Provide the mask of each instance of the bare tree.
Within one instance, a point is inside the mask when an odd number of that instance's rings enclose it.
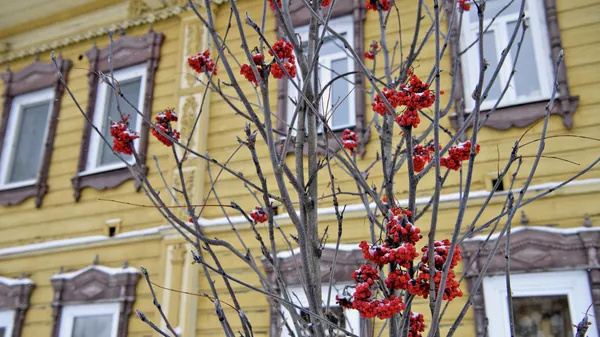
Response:
[[[485,1],[418,1],[414,31],[407,53],[402,47],[402,10],[388,0],[367,0],[365,6],[379,15],[380,38],[363,55],[374,63],[370,68],[345,36],[330,26],[333,7],[344,5],[336,0],[296,0],[310,16],[307,38],[298,34],[290,19],[290,3],[285,0],[264,0],[263,17],[255,18],[239,12],[237,1],[229,0],[229,25],[224,32],[217,31],[209,0],[200,7],[190,0],[189,5],[209,32],[213,51],[190,57],[189,62],[204,87],[204,98],[209,90],[216,94],[247,124],[231,157],[241,150],[249,151],[258,179],[248,179],[229,165],[189,148],[190,138],[183,140],[173,126],[178,117],[172,109],[159,114],[152,120],[137,112],[152,128],[153,135],[171,148],[181,185],[177,190],[163,180],[165,186],[153,186],[139,167],[123,160],[157,210],[194,248],[193,258],[203,270],[212,293],[201,295],[212,300],[225,336],[254,336],[253,329],[232,287],[236,283],[267,297],[278,313],[282,328],[291,335],[330,336],[334,333],[354,336],[358,333],[338,325],[329,314],[329,299],[323,304],[320,261],[328,230],[319,226],[318,207],[329,204],[334,208],[338,226],[334,242],[337,255],[344,226],[344,209],[338,198],[349,194],[362,202],[371,235],[360,246],[367,262],[353,274],[357,284],[343,290],[337,301],[345,308],[358,310],[363,317],[384,319],[390,336],[419,336],[426,324],[429,336],[440,336],[440,324],[449,300],[463,295],[459,288],[460,278],[452,271],[462,256],[457,244],[476,233],[497,233],[508,238],[513,218],[520,208],[556,190],[550,189],[532,197],[525,197],[544,153],[548,121],[554,106],[558,83],[553,82],[553,93],[546,107],[536,156],[522,156],[519,150],[526,145],[517,139],[496,183],[470,224],[464,220],[471,190],[479,134],[487,118],[495,112],[509,87],[508,81],[492,109],[485,114],[479,112],[503,66],[515,69],[527,27],[524,17],[525,1],[521,0],[518,21],[504,50],[517,46],[513,63],[505,65],[508,53],[504,51],[492,68],[484,58],[484,40],[480,39],[465,48],[478,49],[478,63],[468,65],[478,69],[478,82],[472,90],[472,110],[460,116],[460,124],[454,132],[440,123],[450,111],[458,89],[454,75],[459,72],[460,40],[452,31],[460,31],[465,11],[477,11],[480,37],[484,34]],[[331,88],[336,83],[353,82],[364,78],[370,85],[369,92],[354,92],[371,98],[374,115],[360,130],[337,132],[328,121],[350,96],[334,97]],[[227,217],[233,210],[245,218],[261,248],[261,255],[254,257],[232,223],[238,243],[207,236],[199,221],[206,207],[219,206]],[[440,238],[438,232],[441,193],[448,175],[460,175],[460,200],[451,237]],[[182,170],[190,155],[205,159],[212,185],[201,206],[191,202]],[[519,172],[523,159],[533,163],[522,187],[508,186],[503,209],[492,219],[481,218],[505,174]],[[221,199],[215,187],[222,174],[238,178],[259,205],[254,209]],[[302,263],[297,267],[307,304],[299,305],[282,276],[277,255],[282,252],[298,254]],[[118,155],[124,153],[139,157],[132,145],[137,135],[129,130],[126,115],[111,127],[112,140],[107,138],[92,124],[93,128]],[[319,54],[325,45],[332,44],[354,61],[355,70],[340,73],[330,68],[331,79],[323,81]],[[229,274],[215,247],[225,248],[255,273],[261,287]],[[277,100],[270,95],[270,88],[279,81],[285,81],[298,95],[288,98],[289,118],[282,120],[273,110]],[[500,240],[496,244],[447,337],[455,333],[472,302]],[[436,188],[428,203],[419,210],[416,199],[420,183],[431,174]],[[357,147],[369,137],[379,140],[381,150],[366,163]],[[153,301],[167,325],[165,332],[139,312],[138,317],[163,336],[176,336],[155,295]],[[293,225],[293,233],[282,230],[275,220],[274,208],[282,206]],[[119,85],[110,74],[98,74],[129,107],[137,109],[121,92]],[[442,71],[452,75],[448,103],[440,101]],[[414,297],[428,298],[430,311],[421,315],[410,311]],[[433,67],[424,70],[419,61],[426,46],[435,46]],[[281,39],[274,41],[266,38],[265,21],[275,19]],[[231,29],[240,37],[243,57],[238,59],[228,40]],[[221,300],[212,280],[221,277],[232,301]],[[415,245],[421,238],[420,228],[428,232],[423,258],[419,258]],[[408,187],[408,205],[399,205],[396,199],[398,186]],[[344,174],[357,182],[351,190],[342,190],[337,179]],[[184,217],[168,206],[171,200],[183,200]],[[558,187],[584,174],[598,163],[598,159]],[[375,186],[367,177],[378,170],[383,178]],[[274,271],[275,282],[265,274],[260,259]],[[335,282],[332,269],[326,298],[331,298]],[[454,60],[446,70],[440,64],[451,52]],[[142,270],[153,295],[155,290],[146,270]],[[260,161],[258,151],[265,148],[269,159]],[[425,213],[430,213],[430,224],[418,221]],[[507,285],[510,293],[510,265],[507,261]],[[399,34],[393,44],[389,42],[390,32]],[[264,173],[269,164],[274,174],[268,178]],[[401,169],[408,173],[406,180],[398,178]],[[224,305],[234,310],[235,315],[227,314]],[[285,124],[285,132],[276,127],[277,123]],[[203,104],[193,127],[197,127]],[[259,224],[265,222],[266,236]],[[555,68],[563,61],[560,53]]]

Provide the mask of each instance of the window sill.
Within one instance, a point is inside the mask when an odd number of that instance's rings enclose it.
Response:
[[[127,167],[120,167],[120,168],[98,171],[86,171],[80,173],[72,179],[72,184],[75,191],[74,196],[77,202],[81,196],[81,190],[88,187],[99,191],[118,187],[125,182],[129,180],[134,180],[133,176]],[[134,186],[138,192],[141,186],[137,182]],[[146,170],[144,165],[143,170],[145,174]]]
[[[36,207],[40,207],[38,206],[41,205],[41,197],[45,194],[47,190],[47,186],[45,185],[40,188],[37,182],[33,182],[35,183],[24,185],[3,187],[0,191],[0,204],[5,206],[14,205],[18,204],[31,197],[36,197]]]
[[[489,117],[484,126],[494,129],[501,130],[505,130],[514,127],[520,128],[528,126],[545,117],[545,110],[548,100],[536,102],[510,106],[499,108],[493,113],[489,115]],[[552,115],[562,116],[564,125],[567,129],[571,129],[573,122],[572,114],[575,112],[579,102],[579,96],[571,96],[566,99],[556,98],[555,105],[552,111]],[[459,126],[458,113],[453,113],[449,118],[453,128],[456,130]],[[480,118],[484,118],[490,110],[480,112]]]

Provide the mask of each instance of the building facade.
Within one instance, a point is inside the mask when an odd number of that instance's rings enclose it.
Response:
[[[163,329],[167,326],[156,309],[141,267],[146,268],[151,281],[165,288],[153,288],[171,324],[181,336],[221,336],[223,331],[209,299],[177,292],[209,293],[209,285],[190,254],[190,247],[154,208],[127,169],[113,158],[85,118],[107,135],[110,121],[119,116],[115,105],[126,103],[109,95],[110,88],[97,75],[112,72],[124,95],[149,119],[168,108],[177,110],[182,139],[190,138],[190,148],[221,162],[228,161],[243,133],[244,123],[218,94],[204,92],[203,85],[187,65],[187,57],[211,48],[208,32],[183,0],[110,0],[52,1],[33,0],[20,2],[4,1],[0,18],[1,105],[0,156],[0,336],[78,336],[84,330],[100,331],[95,336],[152,336],[157,334],[134,314],[137,309]],[[554,188],[600,157],[597,139],[600,82],[595,75],[600,68],[600,0],[529,0],[525,18],[529,26],[515,76],[504,101],[479,134],[482,151],[478,157],[465,223],[472,221],[498,178],[498,165],[508,160],[512,144],[531,126],[523,142],[539,139],[543,106],[552,95],[553,60],[564,50],[564,62],[559,65],[557,104],[550,121],[545,156],[529,189],[532,197]],[[516,323],[523,337],[534,329],[552,337],[582,320],[583,307],[600,301],[599,222],[600,170],[593,168],[584,175],[523,208],[511,234],[513,291],[521,320]],[[505,241],[492,237],[483,251],[497,243],[500,248],[489,264],[488,275],[456,333],[466,336],[506,336],[507,320],[503,289]],[[331,96],[352,92],[329,123],[335,129],[353,128],[361,140],[359,165],[366,168],[380,151],[377,136],[367,128],[374,113],[370,107],[369,84],[358,75],[350,85],[331,88]],[[155,186],[182,186],[170,149],[151,136],[147,124],[126,108],[140,137],[136,145],[146,177]],[[369,238],[364,208],[356,196],[340,196],[340,204],[345,204],[343,240],[344,246],[335,266],[336,281],[343,286],[363,259],[356,243]],[[379,18],[358,0],[342,0],[332,11],[332,25],[349,40],[361,56],[371,42],[379,39]],[[260,256],[260,247],[246,220],[233,210],[207,207],[199,221],[207,235],[234,242],[237,230],[255,256]],[[460,61],[459,74],[442,73],[442,88],[448,92],[455,76],[458,90],[452,111],[442,124],[451,130],[469,108],[476,67],[470,66],[478,56],[469,51],[456,60],[445,56],[441,66],[449,70],[454,61]],[[257,336],[282,336],[281,321],[265,297],[239,285],[233,286]],[[465,295],[451,303],[440,326],[443,334],[451,328],[486,262],[478,253],[481,241],[478,235],[461,243],[465,258],[461,266],[470,265],[462,285]],[[483,37],[491,52],[485,58],[493,65],[514,24],[520,1],[502,11],[504,1],[488,1],[488,10],[502,13]],[[193,203],[202,204],[211,190],[217,170],[200,158],[185,161],[183,179]],[[523,146],[523,168],[505,177],[481,218],[487,221],[501,212],[509,184],[519,188],[526,181],[536,145]],[[234,202],[249,210],[257,201],[236,177],[223,175],[205,203]],[[440,235],[451,234],[459,201],[459,177],[451,173],[442,192]],[[283,80],[269,87],[279,122],[288,120],[290,105],[287,97],[297,95]],[[232,275],[260,287],[253,271],[225,249],[216,249]],[[326,68],[352,72],[356,65],[333,44],[321,56]],[[383,324],[348,313],[345,325],[363,337],[376,335]],[[229,30],[230,3],[215,1],[211,4],[218,34],[223,35]],[[250,154],[240,150],[230,161],[230,168],[256,180]],[[412,37],[417,1],[396,1],[406,16],[401,33]],[[469,45],[475,39],[472,12],[466,14],[463,30],[449,33]],[[291,1],[291,20],[302,36],[308,19],[299,2]],[[239,0],[238,9],[256,19],[262,17],[263,1]],[[425,207],[434,189],[433,178],[421,182],[417,204]],[[329,203],[319,208],[320,224],[337,228],[336,217]],[[418,63],[427,70],[434,64],[433,45],[427,44]],[[275,17],[267,11],[266,38],[276,40]],[[279,255],[283,269],[294,270],[293,254]],[[336,182],[350,190],[356,182],[340,172]],[[332,262],[329,245],[324,248],[322,270],[328,271]],[[285,215],[275,217],[284,233],[294,228]],[[234,28],[228,34],[228,45],[237,47],[242,41]],[[428,304],[417,300],[412,311],[428,313]],[[396,186],[398,200],[407,199],[407,187]],[[243,49],[231,47],[231,55],[244,60]],[[301,282],[290,271],[288,284],[299,287]],[[218,279],[214,286],[227,297],[226,286]],[[500,71],[502,84],[510,78],[510,69]],[[593,316],[589,336],[599,336]],[[243,81],[243,91],[252,95],[253,85]],[[389,36],[397,36],[399,27],[388,26]],[[407,170],[400,170],[397,181],[406,181]],[[490,100],[499,95],[499,87],[490,89]],[[268,161],[268,154],[262,146],[257,154]],[[258,37],[250,36],[248,46],[258,45]],[[368,179],[381,181],[381,173],[374,172]],[[56,74],[59,67],[68,89]],[[492,108],[492,100],[484,102],[484,109]],[[592,312],[598,317],[600,308],[597,303]],[[431,220],[426,213],[421,220],[426,224]],[[108,32],[114,32],[112,49]],[[329,180],[320,179],[323,190]],[[200,111],[198,127],[192,128]],[[580,165],[550,158],[558,157]],[[264,175],[273,175],[269,166]],[[322,75],[330,79],[334,71]]]

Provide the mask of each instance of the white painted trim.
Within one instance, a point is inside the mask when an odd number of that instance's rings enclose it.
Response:
[[[161,226],[152,228],[118,234],[112,237],[99,235],[57,240],[27,245],[9,247],[0,249],[0,256],[7,256],[39,251],[51,250],[68,247],[83,246],[89,247],[92,244],[117,242],[139,237],[160,235],[161,231],[172,227],[170,226]]]
[[[108,165],[98,165],[100,149],[104,144],[100,136],[93,130],[91,130],[89,149],[85,170],[78,175],[87,175],[117,169],[127,166],[121,162]],[[147,70],[147,65],[143,63],[112,72],[117,83],[116,84],[139,78],[140,82],[140,91],[137,106],[138,110],[143,112],[145,99]],[[104,127],[104,123],[108,123],[106,116],[107,102],[109,98],[113,94],[112,90],[102,79],[98,79],[98,87],[96,95],[95,111],[93,123],[101,132]],[[133,128],[135,132],[140,133],[143,118],[139,114],[136,118],[136,124]],[[133,141],[136,150],[139,150],[139,139]],[[133,162],[133,157],[131,157],[129,162]]]
[[[27,245],[9,247],[0,249],[0,257],[35,252],[54,250],[68,247],[71,248],[78,246],[94,244],[107,244],[147,236],[152,236],[159,235],[164,237],[170,235],[173,230],[172,226],[167,225],[157,227],[118,234],[112,237],[98,235],[51,241]],[[224,225],[229,225],[229,221],[234,224],[243,224],[247,223],[247,219],[241,216],[236,217],[208,219],[204,218],[198,219],[199,224],[204,227],[214,227]],[[592,178],[590,179],[578,180],[568,183],[560,189],[589,185],[600,185],[600,178]],[[528,191],[544,191],[562,184],[562,182],[553,182],[530,186]],[[439,196],[442,203],[448,203],[460,201],[460,193],[452,193]],[[365,209],[363,204],[350,204],[345,209],[345,214],[360,213]],[[486,198],[490,192],[485,190],[471,192],[468,200]],[[335,215],[335,209],[332,207],[318,208],[318,216]],[[416,198],[417,205],[422,205],[428,203],[430,197]],[[286,213],[275,217],[276,221],[290,220]],[[508,191],[495,192],[495,196],[503,196],[507,195]],[[400,206],[406,206],[408,202],[407,198],[399,201]],[[513,193],[518,193],[521,189],[513,189]],[[375,209],[375,204],[370,204],[371,209]]]
[[[282,259],[291,257],[300,253],[300,249],[299,247],[292,250],[279,251],[277,254],[277,258],[281,258]],[[338,250],[340,251],[344,251],[348,252],[356,250],[360,250],[362,249],[358,248],[358,243],[353,243],[351,244],[340,244]],[[324,248],[336,249],[336,244],[325,244]]]
[[[72,279],[90,270],[97,270],[104,273],[111,275],[128,274],[140,274],[139,270],[135,268],[130,266],[125,268],[114,268],[105,266],[97,265],[91,265],[79,270],[73,272],[67,273],[56,274],[51,277],[51,280],[68,279]]]
[[[100,303],[76,305],[67,305],[63,307],[61,317],[59,337],[71,337],[75,318],[80,317],[112,314],[111,331],[110,337],[116,337],[118,331],[119,319],[120,304],[116,302],[114,303]]]
[[[343,311],[346,318],[347,325],[345,329],[357,335],[360,335],[360,315],[358,311],[353,309],[346,309]],[[291,301],[299,306],[308,307],[308,300],[303,288],[299,286],[289,287],[288,291]],[[336,302],[335,295],[340,294],[346,285],[351,285],[349,284],[335,284],[332,289],[332,295],[329,302],[329,307],[340,307]],[[321,284],[322,303],[326,303],[329,289],[329,284]],[[290,327],[294,326],[289,313],[286,309],[282,308],[283,313]],[[288,331],[284,328],[281,332],[281,337],[289,337]],[[354,288],[348,288],[349,292],[353,294]]]
[[[536,226],[522,226],[511,229],[511,234],[513,234],[524,231],[535,231],[553,233],[566,235],[569,234],[576,234],[582,232],[599,232],[600,228],[596,227],[584,227],[562,228],[556,228]],[[473,241],[484,241],[488,239],[486,235],[478,235],[471,238],[465,239],[464,242]],[[490,236],[489,240],[495,240],[499,237],[500,233],[497,233]]]
[[[567,295],[572,325],[581,321],[587,309],[592,302],[590,287],[586,270],[579,271],[571,271],[530,273],[511,275],[511,290],[514,297],[523,297]],[[501,337],[510,336],[506,282],[506,275],[484,277],[483,287],[486,315],[489,321],[488,331],[490,337]],[[587,337],[598,337],[598,332],[596,328],[588,330]],[[589,314],[588,319],[592,324],[592,328],[596,326],[595,317]],[[575,328],[573,328],[573,335],[575,335]]]
[[[0,284],[3,284],[7,286],[24,285],[33,285],[34,283],[32,280],[24,278],[22,279],[18,279],[3,277],[0,276]]]
[[[53,88],[47,88],[15,96],[12,101],[6,133],[0,161],[0,189],[8,189],[32,185],[37,182],[38,177],[24,181],[19,181],[11,183],[7,182],[9,178],[8,173],[12,165],[17,144],[15,140],[18,136],[17,131],[20,127],[24,107],[36,105],[43,103],[49,102],[49,108],[41,148],[39,165],[41,165],[45,147],[45,142],[48,132],[48,127],[51,116],[51,113],[54,101],[54,92]]]
[[[12,336],[12,332],[14,323],[15,315],[15,311],[13,310],[2,310],[4,311],[0,311],[0,328],[6,328],[4,336]]]

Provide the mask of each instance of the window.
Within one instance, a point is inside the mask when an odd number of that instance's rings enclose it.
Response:
[[[130,115],[129,124],[131,129],[136,131],[139,135],[141,131],[142,118],[138,116],[138,113],[121,98],[116,96],[110,87],[99,79],[98,86],[98,91],[95,110],[94,124],[102,133],[107,140],[111,141],[110,131],[111,121],[117,122],[121,120],[121,116],[118,110],[119,106],[123,115]],[[115,79],[116,85],[121,91],[125,98],[135,105],[139,111],[143,111],[144,105],[144,95],[141,93],[145,92],[146,67],[143,63],[135,66],[115,71],[113,75]],[[110,146],[105,143],[96,132],[92,132],[90,140],[90,144],[86,168],[85,174],[125,167],[125,165],[112,151]],[[131,163],[135,160],[132,156],[123,155],[124,159]],[[135,147],[139,152],[139,138],[133,142]]]
[[[588,307],[593,303],[587,273],[583,271],[566,271],[564,272],[550,272],[519,274],[511,275],[511,288],[513,296],[513,309],[515,317],[515,328],[517,337],[571,337],[575,335],[575,328],[571,325],[580,322]],[[483,287],[486,313],[489,320],[489,325],[488,329],[490,337],[501,337],[510,335],[506,280],[505,276],[501,275],[484,278]],[[598,337],[598,332],[594,323],[588,331],[588,337]]]
[[[11,205],[20,203],[31,197],[35,197],[34,203],[37,208],[41,207],[42,200],[48,190],[47,181],[49,168],[58,121],[64,87],[58,77],[56,66],[52,63],[45,63],[36,61],[15,72],[8,70],[0,75],[4,83],[2,115],[0,122],[0,205]],[[68,81],[68,73],[72,65],[70,60],[59,58],[57,64],[65,80]]]
[[[549,99],[552,91],[553,73],[553,66],[549,46],[548,32],[543,7],[543,0],[526,2],[524,22],[530,27],[526,32],[516,67],[516,71],[501,102],[498,107],[529,103]],[[501,52],[508,44],[517,24],[521,2],[515,1],[499,14],[507,3],[500,0],[488,0],[486,4],[484,28],[490,26],[488,30],[483,34],[484,52],[484,58],[490,64],[484,76],[484,86],[490,80],[501,56]],[[510,76],[522,31],[522,25],[518,30],[517,37],[511,48],[507,57],[504,62],[498,77],[490,89],[487,100],[482,103],[481,110],[489,110],[495,105]],[[477,42],[463,54],[463,64],[464,80],[466,97],[470,96],[478,82],[479,70],[479,55]],[[464,12],[463,33],[461,52],[477,40],[479,28],[478,16],[476,10]],[[474,100],[466,98],[467,111],[473,110]]]
[[[336,323],[336,324],[344,329],[357,335],[360,335],[361,328],[360,327],[361,321],[359,312],[356,310],[344,310],[336,304],[336,300],[335,298],[337,294],[341,295],[344,288],[344,285],[335,285],[332,290],[332,294],[329,305],[330,305],[329,320]],[[302,287],[289,287],[289,291],[292,301],[296,304],[304,307],[308,307],[308,302],[304,291]],[[329,284],[324,284],[321,288],[322,297],[323,302],[327,301],[327,296],[329,288]],[[309,324],[311,321],[311,316],[298,310],[299,315]],[[293,329],[294,325],[289,313],[283,309],[285,317],[288,319],[288,325]],[[284,325],[282,328],[281,337],[291,336]],[[310,328],[306,328],[303,332],[302,337],[307,336],[312,336]],[[345,333],[338,331],[339,332],[334,331],[332,337],[345,336]]]
[[[353,130],[359,138],[358,152],[364,156],[365,146],[369,140],[370,134],[365,126],[366,96],[364,75],[359,72],[336,80],[333,87],[328,87],[321,100],[321,112],[326,116],[330,126],[340,138],[345,127]],[[365,45],[364,28],[365,12],[364,1],[354,0],[339,0],[334,7],[330,6],[322,9],[322,14],[326,16],[331,15],[330,26],[343,35],[362,60]],[[328,40],[323,45],[319,56],[321,85],[324,86],[330,80],[340,74],[355,70],[358,66],[356,61],[347,54],[340,42],[327,33]],[[297,103],[297,91],[290,81],[277,81],[278,86],[277,123],[277,130],[282,134],[286,134],[295,110],[295,104],[291,102],[290,97]],[[290,18],[293,25],[299,27],[298,32],[302,35],[302,41],[307,42],[308,26],[311,16],[301,0],[297,2],[291,1],[290,6]],[[318,143],[319,149],[323,150],[327,147],[333,151],[338,150],[338,145],[333,137],[329,137],[327,145],[324,138],[319,136]],[[285,153],[294,152],[293,142],[288,142],[288,148],[282,149]],[[301,75],[298,66],[298,76],[293,80],[297,82]]]
[[[68,305],[63,308],[61,326],[59,337],[116,337],[117,335],[119,316],[119,302],[108,303],[85,305]]]
[[[147,119],[151,118],[154,81],[160,57],[160,50],[165,35],[151,30],[143,37],[123,36],[113,42],[112,68],[114,76],[122,93]],[[86,114],[105,136],[109,133],[110,121],[120,121],[121,117],[116,107],[118,102],[123,113],[131,115],[130,128],[138,132],[140,138],[133,142],[141,160],[136,164],[143,173],[146,169],[146,151],[148,142],[149,126],[122,98],[117,99],[112,89],[97,76],[99,72],[108,73],[110,69],[108,59],[110,51],[108,45],[101,49],[94,46],[85,53],[89,61],[89,97]],[[114,188],[134,178],[126,166],[110,149],[92,129],[88,122],[84,121],[82,138],[76,176],[71,179],[74,190],[74,198],[78,201],[84,188],[92,188],[98,190]],[[133,164],[132,155],[123,157]],[[135,183],[135,189],[139,191],[141,184]]]
[[[6,189],[36,184],[38,178],[39,170],[44,152],[44,145],[48,132],[48,126],[54,95],[52,88],[41,90],[16,96],[13,100],[2,152],[0,175],[0,188]]]
[[[20,336],[22,330],[25,314],[29,307],[30,297],[35,285],[31,280],[23,278],[15,279],[15,278],[0,277],[0,337],[7,337]]]
[[[14,311],[0,311],[0,337],[11,337],[12,335],[13,326],[14,322]]]
[[[93,265],[73,272],[56,274],[50,278],[54,291],[53,314],[54,320],[52,337],[126,337],[129,321],[135,299],[135,289],[141,273],[136,269],[125,264],[122,268],[113,268],[105,266]]]
[[[593,324],[588,331],[588,337],[599,337],[600,329],[596,324],[597,317],[600,317],[600,274],[597,269],[600,244],[598,237],[600,230],[596,227],[555,228],[532,226],[521,226],[512,229],[510,241],[511,247],[511,287],[513,299],[513,308],[520,333],[516,335],[527,337],[534,332],[543,337],[550,331],[556,332],[552,337],[562,337],[561,332],[562,327],[567,327],[567,321],[576,324],[582,320],[590,304],[596,303],[589,311],[588,320]],[[473,302],[473,318],[477,336],[487,335],[491,337],[510,336],[505,270],[506,266],[506,236],[499,239],[497,232],[488,239],[488,234],[465,239],[461,245],[463,253],[463,266],[471,266],[463,271],[469,292],[474,293]],[[482,287],[475,289],[476,280],[482,273],[486,275],[483,280]],[[570,328],[562,332],[569,336],[575,331]],[[489,262],[488,258],[497,244],[499,248],[494,252]],[[488,262],[488,270],[482,269]]]
[[[333,84],[328,86],[321,99],[321,112],[324,116],[333,130],[341,130],[355,126],[356,109],[355,100],[356,92],[353,74],[336,79]],[[354,71],[354,62],[339,40],[327,32],[319,53],[319,72],[320,86],[319,91],[323,89],[329,82],[338,76],[349,72]],[[330,20],[330,27],[337,31],[352,44],[354,32],[351,15]],[[298,96],[298,91],[292,83],[288,83],[288,98],[286,121],[290,124],[293,118],[296,106],[295,102],[300,102],[302,98]],[[308,47],[308,26],[304,26],[296,29],[304,44],[304,47]],[[298,76],[294,80],[299,88],[303,87],[301,71],[298,66]]]

